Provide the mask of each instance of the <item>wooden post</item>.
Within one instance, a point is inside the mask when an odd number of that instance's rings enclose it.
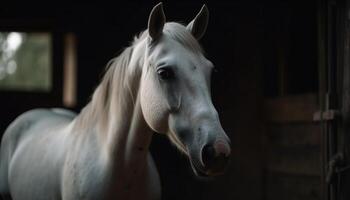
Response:
[[[340,200],[350,199],[350,189],[349,191],[350,183],[350,169],[345,168],[350,165],[350,4],[349,0],[344,0],[341,5],[342,11],[340,17],[340,25],[339,32],[341,35],[339,43],[341,48],[339,50],[340,67],[342,68],[342,104],[341,111],[342,115],[341,128],[341,134],[339,140],[342,146],[342,150],[344,153],[344,162],[342,168],[345,170],[339,172],[338,176],[340,180],[338,180],[340,189]]]

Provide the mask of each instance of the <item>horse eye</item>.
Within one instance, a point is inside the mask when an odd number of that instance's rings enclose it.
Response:
[[[170,68],[162,68],[158,70],[157,69],[158,76],[159,74],[160,79],[165,80],[175,79],[174,78],[174,73],[172,69]]]

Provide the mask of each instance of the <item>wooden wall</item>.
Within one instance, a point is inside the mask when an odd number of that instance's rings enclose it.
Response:
[[[319,109],[317,94],[305,94],[303,95],[278,97],[266,99],[264,105],[265,120],[264,143],[264,192],[265,198],[271,200],[279,199],[292,200],[318,200],[322,199],[322,175],[323,171],[321,146],[322,140],[321,124],[314,120],[314,115]]]

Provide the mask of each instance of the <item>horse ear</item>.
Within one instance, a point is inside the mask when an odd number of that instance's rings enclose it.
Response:
[[[153,41],[159,38],[162,34],[164,25],[166,20],[163,8],[162,2],[161,2],[155,6],[152,10],[149,17],[148,22],[148,32]]]
[[[209,11],[206,5],[204,4],[199,12],[193,20],[188,24],[186,28],[188,29],[197,40],[201,39],[204,34],[206,31],[208,23],[209,17]]]

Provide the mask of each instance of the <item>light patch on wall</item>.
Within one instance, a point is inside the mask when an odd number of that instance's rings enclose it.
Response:
[[[67,107],[74,107],[76,104],[76,77],[77,69],[76,48],[77,48],[75,35],[73,33],[69,33],[65,35],[64,42],[64,72],[63,93],[63,104]]]
[[[49,92],[52,87],[52,38],[50,33],[28,32],[0,32],[0,90],[21,91],[32,91]]]

